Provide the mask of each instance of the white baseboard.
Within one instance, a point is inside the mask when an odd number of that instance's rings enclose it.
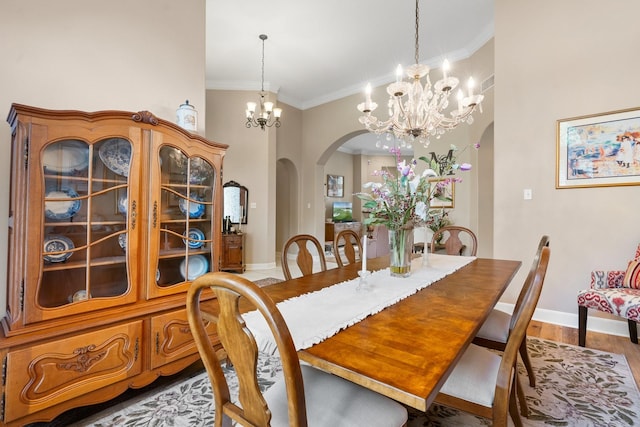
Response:
[[[276,262],[271,262],[269,263],[264,263],[246,264],[246,267],[245,265],[247,271],[256,270],[265,270],[274,269],[278,268]]]
[[[629,336],[628,327],[628,321],[624,320],[609,319],[592,316],[588,316],[587,326],[587,330],[590,331],[619,336]],[[576,307],[576,314],[573,314],[551,310],[537,308],[534,313],[533,318],[535,320],[577,329],[578,327],[578,316]],[[508,313],[512,313],[514,305],[500,302],[495,307]]]

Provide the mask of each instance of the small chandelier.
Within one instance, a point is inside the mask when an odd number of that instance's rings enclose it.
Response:
[[[264,41],[268,38],[267,35],[262,34],[258,37],[262,40],[262,68],[260,100],[260,110],[256,117],[256,108],[257,104],[254,102],[247,102],[246,117],[247,118],[246,125],[247,128],[255,127],[259,127],[263,130],[267,127],[273,126],[278,127],[281,125],[280,118],[282,112],[282,108],[274,108],[274,102],[265,102],[264,79]]]
[[[468,92],[466,96],[461,89],[457,94],[457,109],[450,110],[450,118],[446,115],[445,111],[449,106],[449,96],[459,83],[458,79],[448,75],[449,64],[446,59],[443,64],[443,78],[432,85],[429,76],[429,67],[419,63],[419,15],[418,0],[416,0],[415,12],[415,64],[407,68],[406,73],[410,80],[406,82],[402,80],[403,68],[398,64],[395,82],[387,86],[389,115],[389,119],[384,122],[371,114],[377,107],[376,103],[371,101],[371,84],[367,85],[365,102],[358,105],[358,110],[364,114],[358,119],[370,132],[378,134],[393,134],[404,142],[409,144],[415,141],[422,143],[426,148],[429,144],[429,137],[434,135],[437,139],[448,130],[452,130],[460,124],[464,122],[471,124],[473,120],[472,114],[477,105],[481,108],[480,104],[483,99],[483,95],[474,95],[473,90],[474,83],[471,77],[468,82]],[[426,75],[426,82],[423,87],[421,80]]]

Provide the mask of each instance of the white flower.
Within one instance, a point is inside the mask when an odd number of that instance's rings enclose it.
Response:
[[[422,221],[426,221],[427,219],[429,209],[425,202],[421,202],[423,201],[418,201],[416,204],[415,209],[415,213]]]

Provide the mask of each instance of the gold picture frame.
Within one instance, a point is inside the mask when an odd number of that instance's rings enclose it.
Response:
[[[430,208],[455,208],[455,183],[453,179],[449,178],[433,178],[428,181],[436,185],[436,189],[434,190],[430,199]]]

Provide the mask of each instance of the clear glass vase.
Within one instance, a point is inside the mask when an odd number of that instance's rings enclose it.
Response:
[[[413,242],[413,228],[401,228],[394,230],[389,229],[390,261],[390,270],[391,276],[400,277],[408,277],[411,273],[411,265]]]

